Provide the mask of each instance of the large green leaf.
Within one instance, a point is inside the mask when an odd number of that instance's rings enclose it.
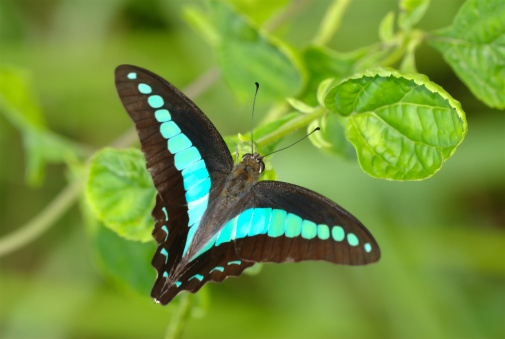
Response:
[[[145,160],[140,151],[136,149],[119,150],[113,149],[104,149],[97,153],[91,162],[86,190],[88,200],[97,217],[108,227],[120,235],[128,239],[143,241],[152,240],[151,235],[153,224],[150,214],[154,204],[156,193],[151,179],[145,168]]]
[[[375,177],[397,180],[418,180],[430,177],[441,168],[443,162],[449,158],[463,139],[467,131],[467,125],[465,115],[457,101],[452,98],[439,86],[431,82],[425,76],[401,74],[397,71],[381,69],[376,71],[372,71],[347,79],[329,91],[325,101],[326,107],[333,112],[346,117],[346,136],[356,149],[361,167],[368,174]]]
[[[470,0],[465,3],[456,16],[452,26],[435,34],[430,43],[440,51],[459,77],[470,89],[475,96],[491,107],[505,109],[505,0]]]
[[[278,100],[288,96],[292,96],[301,90],[303,84],[302,67],[294,50],[282,42],[275,39],[264,32],[260,31],[244,16],[240,14],[223,1],[210,1],[205,12],[198,8],[186,8],[185,16],[192,25],[196,29],[215,47],[218,62],[222,71],[222,75],[232,91],[240,100],[250,100],[254,92],[254,82],[259,82],[262,87],[262,100]]]

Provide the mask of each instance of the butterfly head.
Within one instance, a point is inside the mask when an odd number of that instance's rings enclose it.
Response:
[[[247,153],[242,158],[241,163],[251,168],[256,172],[260,174],[264,171],[265,167],[263,160],[262,161],[263,157],[256,153],[255,154]]]

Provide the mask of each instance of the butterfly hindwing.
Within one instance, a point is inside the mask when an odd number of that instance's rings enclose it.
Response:
[[[241,274],[244,269],[254,264],[254,262],[241,259],[237,256],[234,244],[228,243],[221,246],[218,250],[203,252],[199,257],[192,261],[185,267],[185,271],[174,284],[169,285],[167,289],[163,291],[160,295],[153,296],[160,303],[166,305],[181,292],[185,290],[194,293],[200,289],[205,284],[210,281],[217,282],[221,282],[230,276],[237,276]]]
[[[353,265],[363,265],[377,261],[380,257],[380,250],[375,240],[363,224],[343,208],[316,192],[294,185],[276,181],[260,181],[254,187],[249,198],[241,208],[241,212],[236,216],[235,241],[238,256],[242,259],[258,262],[296,262],[306,260],[322,260],[338,264]]]

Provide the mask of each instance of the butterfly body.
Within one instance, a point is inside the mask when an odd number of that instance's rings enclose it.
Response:
[[[151,262],[158,274],[150,295],[158,302],[167,304],[182,291],[196,292],[208,281],[220,282],[229,276],[240,275],[244,269],[258,262],[296,262],[306,260],[322,260],[338,264],[363,265],[377,261],[380,256],[379,247],[369,232],[355,217],[338,205],[317,193],[298,186],[276,181],[258,181],[264,166],[260,154],[245,154],[240,163],[235,165],[224,141],[210,121],[191,100],[164,79],[139,67],[123,65],[116,68],[116,85],[120,99],[135,124],[148,169],[158,193],[152,215],[155,222],[153,236],[158,246]]]

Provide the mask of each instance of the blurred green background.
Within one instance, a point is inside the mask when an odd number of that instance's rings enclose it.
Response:
[[[264,266],[259,275],[227,279],[222,285],[208,284],[200,293],[204,306],[184,326],[184,337],[194,338],[505,338],[505,113],[490,109],[474,98],[433,48],[424,44],[416,54],[418,69],[460,101],[468,117],[469,131],[466,139],[438,174],[423,182],[390,182],[365,176],[358,164],[321,154],[307,141],[272,158],[278,179],[310,188],[334,200],[353,213],[369,228],[382,248],[381,262],[367,267],[345,267],[316,262]],[[15,66],[27,71],[49,127],[57,133],[97,151],[133,127],[117,98],[112,74],[116,65],[128,63],[148,68],[182,89],[215,65],[212,50],[184,21],[180,13],[185,1],[53,0],[0,0],[0,64]],[[177,308],[177,302],[167,307],[155,305],[147,294],[143,296],[108,278],[94,261],[92,245],[77,205],[73,207],[42,236],[7,256],[0,257],[0,338],[162,338]],[[43,185],[31,189],[25,182],[24,147],[19,131],[0,114],[0,238],[16,230],[37,215],[67,184],[65,166],[49,165]],[[345,52],[377,41],[377,27],[387,12],[397,9],[397,1],[355,0],[350,5],[330,46]],[[248,131],[251,102],[236,101],[220,77],[195,100],[224,136]],[[329,2],[323,1],[299,1],[300,9],[289,12],[272,33],[300,48],[311,38]],[[446,0],[433,2],[419,27],[430,30],[449,26],[462,1]],[[261,101],[260,90],[255,118],[259,123],[269,107]],[[286,145],[304,134],[302,130],[282,142]],[[147,279],[154,281],[154,268]]]

